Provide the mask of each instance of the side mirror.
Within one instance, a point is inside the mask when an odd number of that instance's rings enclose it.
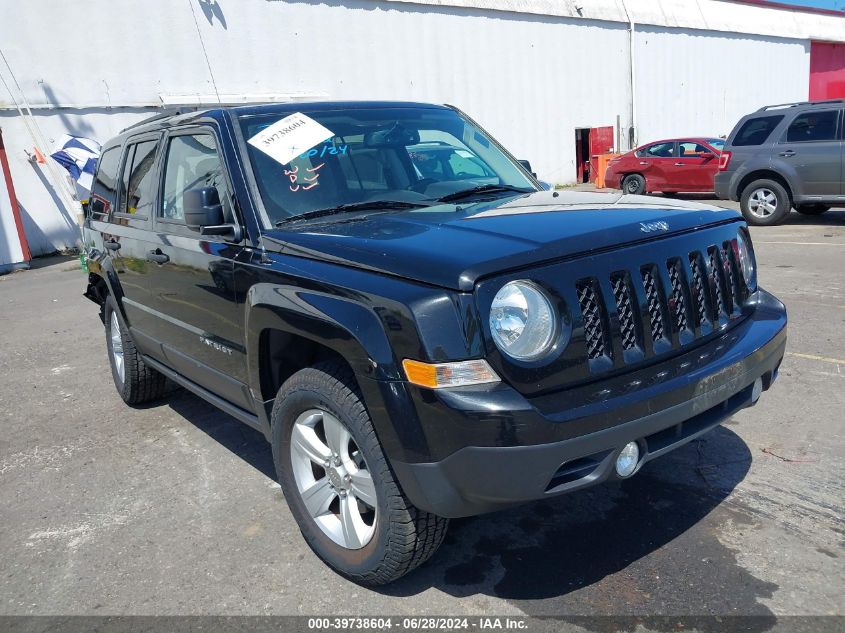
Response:
[[[529,161],[524,159],[522,160],[518,160],[519,164],[535,178],[537,177],[537,175],[532,169],[531,165]]]
[[[701,154],[701,157],[704,162],[708,162],[714,158],[716,156],[712,153],[708,152]]]
[[[216,187],[205,187],[184,191],[183,198],[184,222],[190,228],[198,230],[202,227],[220,225],[224,223],[224,217],[223,210]]]

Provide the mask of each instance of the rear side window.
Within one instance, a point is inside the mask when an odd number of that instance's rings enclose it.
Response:
[[[758,117],[747,120],[740,128],[732,141],[732,145],[737,146],[753,146],[765,143],[773,131],[783,119],[783,115],[771,115],[773,116]]]
[[[644,157],[659,158],[661,157],[666,158],[674,157],[674,142],[667,142],[663,143],[657,143],[641,150],[636,154],[640,157]]]
[[[105,150],[99,158],[96,175],[93,182],[90,196],[89,207],[93,219],[104,219],[109,215],[115,199],[120,155],[120,146]]]
[[[154,192],[153,186],[155,157],[158,141],[151,140],[130,145],[128,149],[122,177],[122,188],[124,195],[122,196],[118,212],[140,218],[148,218],[153,204]]]
[[[799,114],[790,124],[786,134],[786,142],[803,142],[836,140],[838,110],[816,112],[814,111]]]

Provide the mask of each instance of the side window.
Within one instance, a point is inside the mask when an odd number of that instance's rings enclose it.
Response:
[[[660,158],[669,158],[674,156],[674,142],[665,142],[654,144],[642,150],[637,155],[641,157]]]
[[[835,140],[838,111],[831,110],[829,111],[813,111],[800,114],[791,122],[786,134],[786,142],[802,142]]]
[[[115,199],[119,164],[121,153],[121,146],[116,146],[108,149],[102,153],[98,161],[96,175],[93,181],[89,203],[89,208],[93,219],[104,219],[111,211]]]
[[[737,132],[732,142],[733,146],[753,146],[765,143],[773,131],[783,119],[783,115],[768,116],[753,118],[746,121]]]
[[[153,169],[158,141],[152,140],[129,145],[123,171],[120,203],[117,212],[142,218],[149,217],[155,194],[153,185],[154,173]]]
[[[712,153],[708,148],[695,142],[688,141],[679,143],[679,157],[692,158],[701,158]]]
[[[165,162],[162,205],[159,211],[159,216],[170,221],[184,221],[183,196],[186,191],[206,187],[216,187],[227,219],[232,217],[222,166],[217,150],[217,145],[213,135],[205,133],[192,135],[183,135],[172,137],[169,142]]]

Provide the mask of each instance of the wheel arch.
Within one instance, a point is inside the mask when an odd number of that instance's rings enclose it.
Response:
[[[741,199],[746,188],[755,181],[763,179],[771,180],[779,183],[785,188],[791,204],[794,196],[793,189],[786,178],[777,172],[769,169],[760,169],[748,173],[742,177],[737,187],[736,199]]]

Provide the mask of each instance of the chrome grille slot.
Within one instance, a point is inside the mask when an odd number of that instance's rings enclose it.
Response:
[[[632,301],[632,293],[626,273],[619,272],[611,276],[611,285],[616,303],[623,349],[628,350],[632,349],[638,346],[637,328],[635,321],[635,314],[634,305]]]
[[[577,294],[584,322],[584,333],[588,358],[593,359],[609,356],[602,319],[599,296],[596,291],[594,280],[583,280],[576,285]]]
[[[720,263],[716,247],[710,247],[708,250],[709,270],[711,281],[715,296],[715,307],[716,311],[714,320],[718,320],[723,314],[727,315],[725,300],[721,278],[722,276]]]
[[[733,313],[736,303],[735,299],[736,287],[734,283],[733,267],[734,261],[733,255],[734,251],[731,242],[724,242],[721,251],[722,261],[726,285],[726,301],[729,314]]]
[[[691,289],[693,297],[693,300],[696,305],[697,325],[699,326],[711,324],[708,316],[707,295],[703,267],[699,252],[693,252],[689,254],[689,260],[692,277]]]
[[[656,272],[653,266],[646,266],[641,269],[641,274],[646,297],[646,305],[648,313],[651,333],[653,341],[668,340],[665,330],[663,310],[661,304],[660,296]]]
[[[680,259],[671,259],[667,261],[667,269],[671,286],[671,292],[669,298],[669,310],[678,331],[688,330],[687,309],[683,285],[684,281],[683,273],[681,269]]]

